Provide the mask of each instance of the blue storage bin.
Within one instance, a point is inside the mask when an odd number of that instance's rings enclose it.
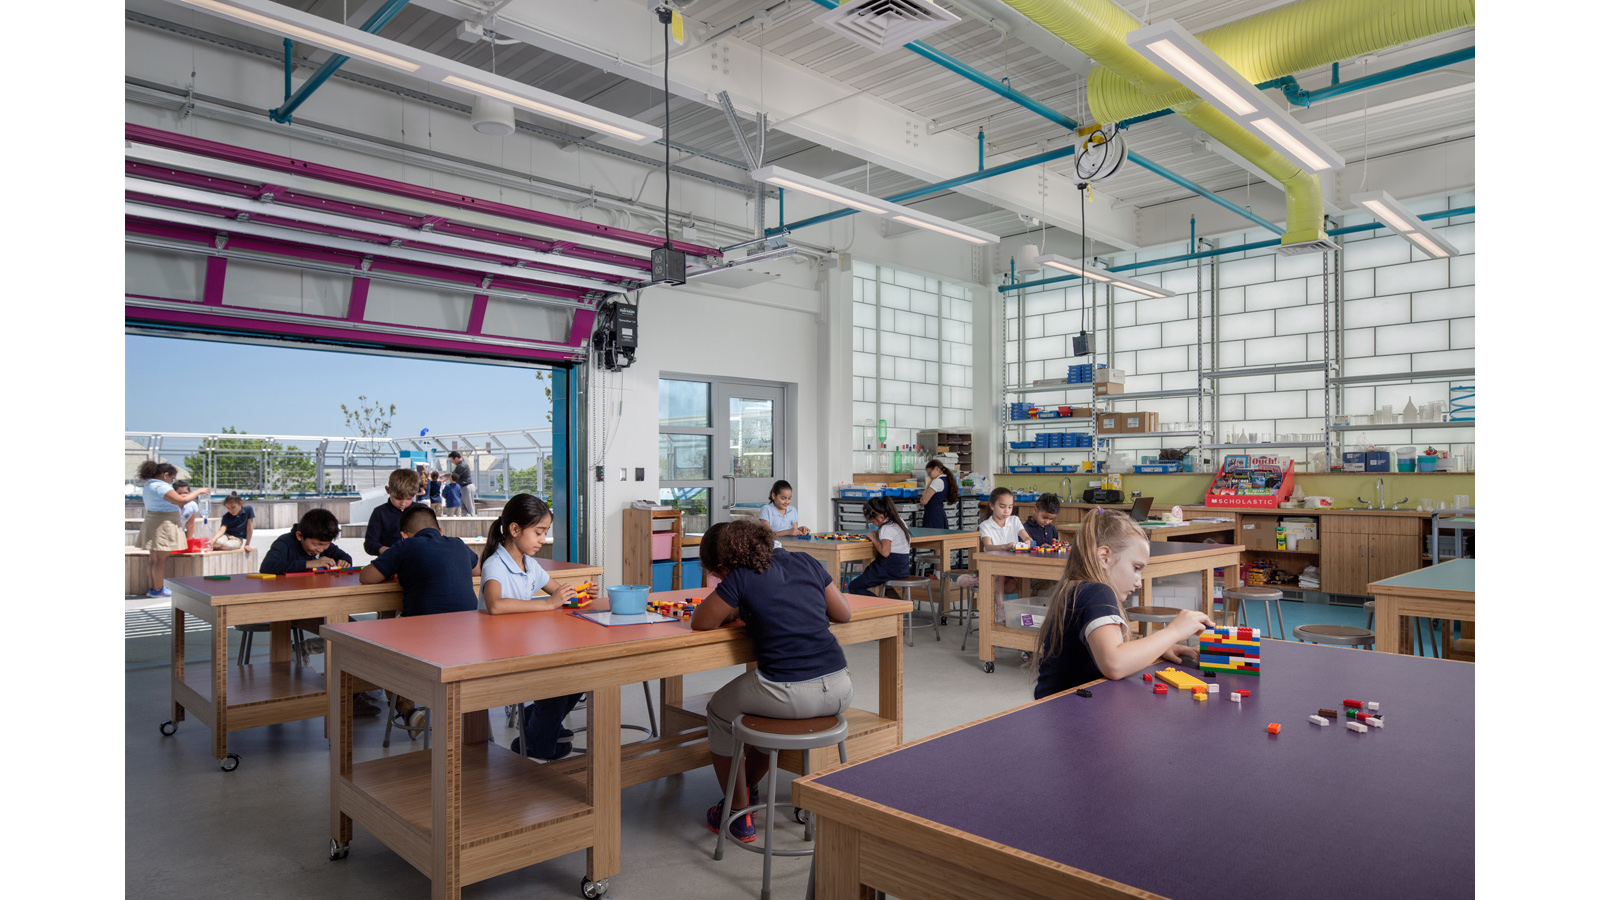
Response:
[[[696,559],[687,559],[681,562],[681,583],[683,589],[697,589],[703,587],[704,581],[700,561]]]
[[[1037,472],[1037,466],[1027,465],[1010,466],[1010,472],[1014,474],[1029,474]]]
[[[840,488],[839,495],[841,499],[868,499],[882,495],[882,491],[877,489],[855,488]]]
[[[1365,453],[1365,472],[1380,472],[1385,473],[1390,471],[1390,459],[1391,455],[1389,451],[1374,451]]]
[[[1014,450],[1031,449],[1036,445],[1033,441],[1012,441],[1010,444],[1010,448]]]
[[[652,569],[651,592],[669,591],[673,589],[672,582],[673,571],[677,563],[668,561],[652,563]]]

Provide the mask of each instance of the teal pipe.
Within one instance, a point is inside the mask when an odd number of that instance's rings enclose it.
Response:
[[[283,42],[284,48],[284,98],[286,102],[292,96],[293,43],[291,39],[285,38]]]
[[[1129,151],[1127,156],[1128,160],[1137,164],[1239,215],[1279,235],[1284,234],[1284,229],[1244,208],[1155,163]]]
[[[1202,259],[1210,257],[1280,246],[1279,241],[1268,240],[1248,244],[1195,252],[1187,254],[1109,267],[1106,271],[1119,272],[1148,267]],[[1047,279],[999,287],[999,291],[1004,292],[1047,285],[1079,279],[1078,275],[1065,275]],[[1419,220],[1429,221],[1475,214],[1475,205],[1418,215]],[[1382,229],[1387,226],[1380,222],[1370,223],[1331,230],[1326,233],[1332,236]]]
[[[984,155],[985,133],[981,127],[978,136],[978,171],[981,172],[984,170]]]
[[[335,54],[304,82],[298,90],[279,107],[268,112],[269,118],[278,123],[291,124],[293,112],[350,59],[347,55]],[[387,0],[359,29],[369,33],[375,33],[403,9],[410,0]]]
[[[779,225],[777,230],[784,231],[788,230],[784,223],[784,190],[781,186],[778,190],[778,203]],[[772,231],[772,228],[767,231]]]

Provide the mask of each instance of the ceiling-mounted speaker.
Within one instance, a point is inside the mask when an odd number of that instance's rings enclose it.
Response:
[[[1039,247],[1031,243],[1022,245],[1018,258],[1017,272],[1022,273],[1037,273],[1041,271],[1041,266],[1037,260],[1040,254]]]
[[[473,129],[479,133],[490,136],[503,137],[512,134],[516,128],[513,108],[509,103],[486,97],[474,97],[471,120]]]

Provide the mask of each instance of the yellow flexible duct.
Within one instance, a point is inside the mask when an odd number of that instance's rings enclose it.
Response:
[[[1126,35],[1142,24],[1109,0],[1005,0],[1005,2],[1101,65],[1089,77],[1089,106],[1097,121],[1110,123],[1168,107],[1285,185],[1287,201],[1285,245],[1323,239],[1321,179],[1306,172],[1191,92],[1127,46]],[[1254,82],[1267,80],[1473,23],[1473,0],[1305,0],[1196,35]]]

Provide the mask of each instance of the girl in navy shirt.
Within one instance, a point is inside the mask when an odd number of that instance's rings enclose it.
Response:
[[[849,593],[866,595],[871,594],[871,589],[890,580],[909,577],[910,572],[910,535],[893,502],[885,498],[876,497],[868,500],[863,507],[863,515],[869,523],[877,527],[876,536],[868,535],[878,556],[862,573],[850,582],[848,589]]]
[[[930,459],[925,468],[928,480],[920,500],[923,509],[922,528],[949,528],[945,505],[959,502],[959,485],[953,473],[939,459]]]
[[[771,529],[758,519],[712,525],[701,539],[700,558],[705,571],[723,579],[697,608],[689,624],[694,631],[709,630],[741,619],[754,646],[757,665],[716,691],[707,707],[708,738],[719,785],[727,785],[734,762],[733,722],[742,714],[795,719],[841,714],[850,704],[852,689],[842,649],[829,629],[830,623],[850,621],[851,609],[822,564],[810,556],[774,549]],[[768,771],[764,752],[750,752],[739,764],[743,775],[735,780],[733,803],[736,811],[758,803],[756,787]],[[756,838],[753,812],[734,817],[730,833],[747,844]],[[720,800],[705,816],[712,831],[720,831],[724,805]]]
[[[1149,543],[1140,526],[1124,513],[1097,508],[1082,524],[1068,554],[1063,576],[1052,592],[1036,652],[1038,678],[1034,694],[1035,700],[1100,679],[1122,679],[1162,659],[1169,662],[1197,661],[1197,650],[1179,643],[1214,625],[1204,613],[1186,609],[1164,628],[1138,640],[1128,640],[1121,599],[1139,589],[1149,558]]]

